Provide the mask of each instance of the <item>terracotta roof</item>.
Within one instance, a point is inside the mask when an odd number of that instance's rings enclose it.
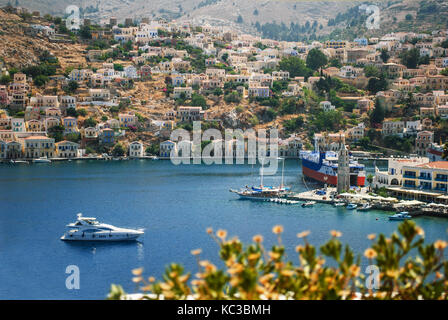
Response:
[[[38,139],[51,139],[51,138],[44,136],[30,136],[26,138],[25,139],[25,140]]]
[[[448,161],[434,161],[436,162],[431,162],[424,164],[418,165],[417,167],[423,168],[427,168],[444,169],[448,169]]]

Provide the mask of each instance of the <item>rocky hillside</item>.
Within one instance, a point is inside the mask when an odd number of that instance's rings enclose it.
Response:
[[[81,45],[77,44],[59,44],[49,42],[47,37],[36,35],[31,37],[25,33],[31,23],[40,23],[41,19],[33,19],[25,21],[24,19],[16,15],[0,10],[0,43],[7,44],[0,46],[0,57],[8,68],[15,67],[19,69],[28,66],[37,64],[40,60],[39,58],[46,50],[58,58],[62,70],[71,66],[75,67],[79,65],[83,65],[86,61],[83,52],[85,48]]]
[[[112,16],[122,19],[126,17],[136,18],[145,17],[162,17],[170,19],[192,19],[199,22],[208,22],[215,25],[229,25],[241,30],[247,31],[267,37],[285,40],[313,40],[317,38],[347,36],[352,38],[357,36],[383,33],[399,29],[412,29],[416,31],[429,27],[437,28],[442,26],[446,27],[448,20],[448,6],[445,0],[397,0],[369,2],[361,1],[311,1],[241,0],[155,0],[151,1],[143,0],[94,0],[90,1],[80,0],[18,0],[19,5],[34,10],[63,16],[65,7],[72,4],[81,7],[81,13],[90,18],[98,20],[105,20]],[[365,29],[365,22],[369,15],[358,7],[363,4],[375,4],[380,8],[381,28],[373,32]],[[0,0],[0,4],[15,3],[10,0]]]

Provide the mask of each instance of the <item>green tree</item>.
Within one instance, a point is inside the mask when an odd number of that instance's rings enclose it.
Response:
[[[83,117],[85,117],[87,115],[87,111],[83,108],[81,108],[77,110],[79,115]]]
[[[380,76],[380,72],[376,66],[370,65],[368,65],[364,67],[364,72],[366,77],[378,77]]]
[[[335,58],[333,58],[329,60],[329,64],[331,68],[332,67],[341,68],[342,66],[341,61],[340,63],[339,59]]]
[[[279,69],[284,71],[288,71],[290,75],[291,79],[297,76],[303,76],[307,78],[308,77],[312,75],[312,70],[310,69],[306,66],[304,61],[298,57],[292,56],[291,57],[283,58],[279,63]]]
[[[384,48],[381,50],[380,57],[384,63],[387,63],[388,59],[389,61],[390,56],[387,50],[387,49]]]
[[[373,124],[377,124],[382,123],[385,117],[385,109],[382,104],[377,100],[375,103],[375,107],[371,114],[370,115],[370,122]]]
[[[49,80],[48,76],[44,75],[39,75],[34,78],[33,82],[35,86],[40,87],[44,86]]]
[[[232,92],[224,96],[224,101],[227,103],[239,103],[241,101],[241,97],[239,93],[235,91],[232,91]]]
[[[400,57],[402,62],[407,68],[414,69],[418,66],[420,58],[420,53],[418,49],[417,48],[413,48],[409,50],[404,52],[400,55]]]
[[[306,59],[306,63],[307,67],[315,71],[324,66],[328,63],[328,59],[326,55],[320,50],[316,48],[312,48],[309,52]]]
[[[112,151],[112,155],[115,157],[125,156],[125,150],[123,146],[119,143],[117,143],[114,147]]]
[[[2,75],[0,78],[0,83],[1,85],[5,85],[9,84],[12,80],[10,75]]]
[[[380,78],[370,78],[368,82],[367,88],[371,93],[376,94],[377,92],[386,90],[388,86],[387,80],[383,77],[385,76],[380,76]]]
[[[83,39],[91,39],[92,37],[91,31],[91,27],[87,25],[84,25],[80,27],[79,34]]]
[[[160,145],[155,143],[156,144],[152,144],[147,147],[145,151],[147,154],[154,155],[158,155],[160,151]]]
[[[79,86],[77,82],[78,81],[70,80],[68,84],[64,89],[64,90],[67,94],[71,94],[75,93]]]
[[[206,107],[207,105],[205,98],[203,96],[196,93],[193,93],[191,99],[190,105],[193,106],[197,106]]]
[[[368,174],[367,178],[366,178],[369,184],[369,190],[370,192],[372,188],[372,184],[374,177],[372,174]]]
[[[95,127],[97,125],[97,121],[96,121],[91,117],[90,117],[84,121],[84,127]]]

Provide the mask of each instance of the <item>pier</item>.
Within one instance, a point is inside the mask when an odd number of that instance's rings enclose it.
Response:
[[[287,199],[299,201],[313,201],[332,205],[337,202],[353,203],[359,205],[369,203],[373,209],[394,212],[400,212],[405,211],[414,216],[427,216],[448,218],[448,205],[439,203],[429,203],[416,200],[402,200],[392,197],[382,197],[369,192],[367,187],[359,188],[357,192],[348,192],[337,195],[336,188],[332,187],[327,188],[316,189],[298,193],[294,193],[287,196]]]

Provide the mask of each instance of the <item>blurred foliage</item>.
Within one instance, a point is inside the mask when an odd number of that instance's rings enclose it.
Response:
[[[334,230],[330,231],[331,237],[319,250],[307,241],[309,230],[296,234],[302,243],[296,247],[299,264],[288,259],[281,237],[283,226],[275,226],[272,231],[277,237],[277,243],[269,250],[263,246],[263,238],[260,234],[253,237],[253,243],[246,246],[236,237],[228,239],[226,230],[218,230],[215,234],[210,227],[207,231],[219,247],[219,256],[225,267],[221,269],[211,262],[200,257],[201,249],[190,252],[196,257],[199,270],[196,274],[186,273],[181,265],[173,263],[167,267],[162,279],[158,282],[152,277],[145,279],[142,268],[133,270],[133,282],[138,285],[142,293],[142,299],[195,299],[199,300],[220,299],[234,299],[238,300],[255,299],[393,299],[401,300],[416,299],[447,299],[448,281],[448,263],[443,256],[447,243],[441,240],[426,244],[424,240],[424,231],[412,221],[404,221],[390,237],[383,235],[367,235],[372,242],[371,247],[363,252],[370,265],[377,265],[379,272],[379,279],[376,290],[369,285],[375,283],[361,271],[361,256],[355,254],[348,245],[343,245],[339,239],[342,234]],[[108,299],[126,299],[126,295],[120,285],[112,285]]]

